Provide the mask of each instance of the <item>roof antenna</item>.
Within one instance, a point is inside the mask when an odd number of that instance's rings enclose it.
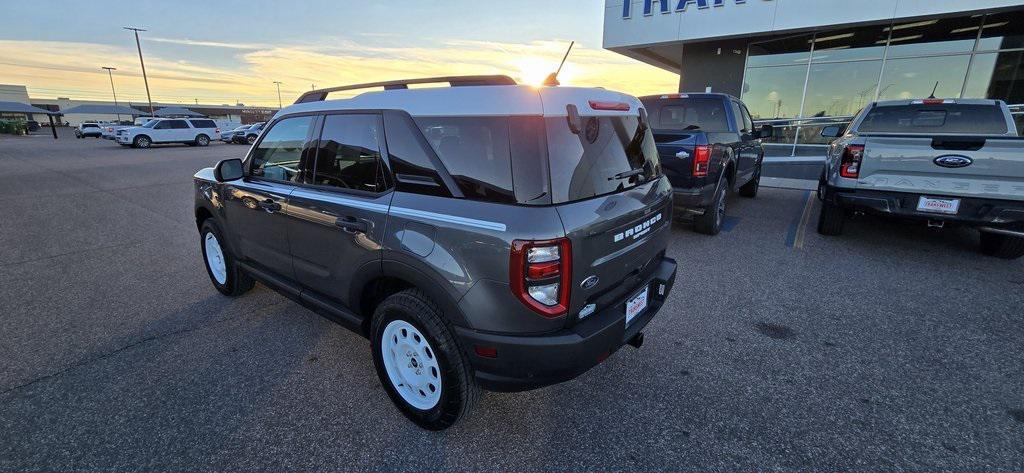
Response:
[[[544,86],[559,86],[558,76],[565,62],[573,47],[575,42],[572,41],[565,54],[557,70],[549,75],[547,77],[543,83]]]
[[[939,81],[937,81],[930,96],[929,95],[928,99],[936,99],[935,94],[939,85]]]

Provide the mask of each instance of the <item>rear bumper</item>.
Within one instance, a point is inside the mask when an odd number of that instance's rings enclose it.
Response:
[[[826,200],[846,208],[861,210],[904,218],[951,222],[968,226],[992,226],[996,228],[1024,224],[1024,201],[1020,201],[954,196],[935,194],[908,193],[888,191],[842,189],[829,186],[826,192]],[[960,206],[957,214],[947,214],[917,211],[918,199],[923,196],[938,198],[951,198],[960,199]]]
[[[715,185],[708,185],[703,187],[691,188],[673,188],[673,204],[674,208],[685,211],[702,213],[707,207],[711,205],[715,192]]]
[[[576,325],[553,334],[526,336],[487,333],[456,327],[456,331],[471,360],[481,387],[494,391],[521,391],[539,388],[572,379],[594,367],[637,335],[658,313],[671,291],[676,275],[676,261],[664,257],[649,277],[629,292],[630,297],[639,293],[645,285],[649,288],[648,307],[626,327],[625,320],[625,299],[591,315]],[[485,358],[476,354],[475,346],[491,347],[497,349],[497,358]]]

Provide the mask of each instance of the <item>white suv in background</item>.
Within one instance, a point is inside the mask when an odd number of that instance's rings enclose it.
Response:
[[[117,130],[116,141],[123,146],[130,146],[138,148],[149,148],[152,144],[177,143],[200,146],[206,146],[213,140],[220,139],[220,130],[212,119],[199,119],[169,118],[167,119],[154,119],[141,126]]]

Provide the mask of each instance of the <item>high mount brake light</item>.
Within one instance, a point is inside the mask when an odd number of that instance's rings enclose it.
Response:
[[[622,102],[598,101],[594,100],[590,100],[589,103],[590,107],[595,110],[622,111],[629,111],[631,107],[628,103]]]
[[[510,287],[517,298],[533,311],[547,318],[556,318],[565,315],[568,310],[571,285],[571,243],[566,237],[552,240],[513,240],[510,256]]]
[[[710,168],[711,146],[707,145],[697,145],[694,150],[693,158],[692,173],[693,177],[707,177]]]
[[[840,167],[840,176],[846,178],[851,178],[855,179],[859,177],[859,173],[863,158],[865,147],[864,145],[847,145],[843,152]]]

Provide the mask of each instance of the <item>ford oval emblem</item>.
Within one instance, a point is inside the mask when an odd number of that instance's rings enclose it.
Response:
[[[974,162],[971,158],[959,155],[943,155],[945,156],[940,156],[934,159],[934,163],[939,166],[949,168],[962,168],[970,165]]]
[[[582,289],[587,290],[594,288],[598,284],[600,280],[596,275],[592,275],[583,280],[580,285]]]

